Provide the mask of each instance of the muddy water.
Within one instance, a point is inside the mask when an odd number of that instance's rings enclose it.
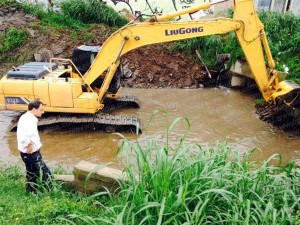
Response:
[[[149,139],[157,136],[161,137],[168,126],[178,117],[185,117],[189,119],[191,126],[187,141],[191,143],[196,143],[206,146],[216,146],[217,142],[226,142],[235,149],[242,152],[249,151],[255,148],[258,149],[253,157],[254,160],[260,161],[267,158],[273,154],[278,153],[282,154],[285,162],[300,159],[300,138],[290,138],[258,119],[254,107],[254,101],[251,97],[237,91],[219,88],[214,88],[210,89],[185,90],[169,89],[128,89],[124,90],[125,93],[138,95],[141,103],[141,108],[137,109],[123,110],[118,112],[137,115],[141,120],[144,132],[137,138],[140,142],[145,143]],[[110,134],[93,132],[70,133],[64,132],[41,132],[41,137],[43,144],[42,150],[44,157],[50,166],[65,165],[72,166],[82,160],[87,160],[96,163],[108,162],[116,160],[116,150],[120,145],[122,140],[119,136]],[[0,139],[1,152],[0,161],[17,162],[19,159],[16,142],[16,134],[8,131],[8,127],[15,113],[9,112],[1,112],[0,117]],[[187,123],[182,120],[175,126],[170,139],[171,143],[175,144],[186,129]],[[132,140],[136,138],[135,134],[126,134],[126,137]],[[147,122],[152,118],[150,123]]]

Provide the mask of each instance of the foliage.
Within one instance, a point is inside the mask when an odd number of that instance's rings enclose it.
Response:
[[[178,144],[170,143],[172,131],[179,120],[178,118],[164,133],[160,133],[158,137],[145,143],[123,140],[121,152],[125,159],[127,181],[120,182],[120,192],[113,195],[107,190],[88,197],[83,197],[71,192],[66,192],[59,184],[55,184],[50,192],[44,191],[34,195],[24,195],[24,184],[19,168],[0,165],[0,216],[1,224],[135,224],[248,224],[299,224],[300,194],[300,168],[294,169],[294,162],[281,167],[281,156],[275,155],[258,164],[249,160],[251,153],[241,154],[233,150],[226,144],[217,144],[216,148],[205,148],[197,144],[186,144],[187,130],[179,139]],[[185,120],[189,130],[189,120]]]
[[[98,0],[66,0],[62,2],[62,11],[64,15],[67,15],[75,19],[82,21],[86,23],[101,23],[105,24],[109,26],[119,26],[117,27],[123,26],[128,22],[127,19],[121,16],[112,8],[106,5],[100,1]]]
[[[0,5],[9,6],[16,3],[16,1],[14,0],[0,0]]]
[[[264,11],[259,13],[259,16],[264,25],[272,54],[276,62],[276,69],[284,71],[284,67],[289,67],[289,74],[288,78],[297,82],[300,83],[300,48],[299,50],[300,42],[300,26],[298,25],[300,22],[300,18],[290,13],[283,14],[275,12]],[[170,50],[178,49],[186,52],[191,53],[198,49],[204,60],[209,68],[214,68],[216,65],[216,54],[227,53],[231,53],[231,63],[235,62],[236,60],[244,57],[242,50],[233,32],[227,34],[218,36],[214,35],[201,38],[192,39],[176,42]],[[228,15],[230,16],[234,13],[229,10]]]
[[[107,213],[101,217],[104,224],[288,224],[293,222],[296,213],[300,206],[300,169],[293,169],[293,163],[280,167],[271,165],[277,158],[280,165],[281,158],[275,155],[258,165],[249,161],[250,153],[240,154],[234,151],[227,144],[218,144],[216,148],[205,148],[196,144],[185,144],[186,132],[180,139],[178,145],[170,145],[169,140],[173,125],[172,124],[165,135],[153,140],[149,140],[146,146],[139,142],[135,143],[123,141],[122,150],[126,158],[127,172],[129,181],[121,184],[121,188],[119,196],[119,202],[115,202],[114,206],[106,208]],[[167,138],[162,141],[163,137]]]
[[[300,17],[296,17],[291,13],[287,13],[283,14],[272,12],[261,12],[260,17],[264,24],[266,32],[268,37],[271,50],[273,56],[278,64],[277,69],[283,70],[284,65],[289,68],[289,79],[292,79],[300,83],[300,47],[300,29],[299,25],[300,21]]]
[[[5,33],[1,33],[0,31],[0,54],[2,54],[10,51],[15,48],[20,46],[25,43],[28,36],[28,33],[26,29],[17,29],[13,27],[10,27]]]

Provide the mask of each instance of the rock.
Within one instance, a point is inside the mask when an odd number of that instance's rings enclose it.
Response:
[[[149,83],[152,83],[153,82],[154,76],[150,74],[147,75],[147,76],[149,80]]]
[[[42,58],[41,54],[37,53],[34,53],[33,56],[34,56],[34,60],[37,62],[42,62]]]
[[[193,84],[193,80],[189,77],[188,77],[185,83],[185,86],[191,86]]]
[[[124,8],[120,11],[119,12],[119,13],[130,21],[135,20],[135,16],[131,14],[131,13],[128,9]]]
[[[11,9],[10,7],[10,12],[13,13],[17,12],[17,8],[13,7]]]
[[[133,72],[133,77],[137,77],[140,73],[140,70],[138,69]]]
[[[37,52],[39,53],[35,53],[34,56],[35,61],[40,62],[49,62],[51,58],[55,57],[54,56],[52,51],[44,48],[39,51]]]
[[[35,37],[35,31],[29,28],[26,28],[30,36],[31,37]]]
[[[28,14],[27,13],[24,17],[24,18],[29,19],[35,19],[35,16]]]
[[[96,164],[85,161],[81,161],[74,167],[75,185],[77,191],[89,194],[94,193],[100,191],[105,191],[107,188],[111,193],[115,193],[119,188],[119,181],[127,182],[128,178],[122,170],[109,167],[107,167],[104,165],[100,166]]]
[[[54,55],[58,55],[63,53],[64,51],[64,49],[60,46],[58,46],[54,44],[52,44],[51,47],[51,49]]]
[[[63,186],[69,189],[76,189],[75,184],[75,176],[73,175],[61,175],[55,174],[53,175],[55,180],[61,182],[63,182]]]
[[[133,73],[128,67],[127,68],[123,68],[123,74],[122,74],[124,78],[128,78],[132,77]]]

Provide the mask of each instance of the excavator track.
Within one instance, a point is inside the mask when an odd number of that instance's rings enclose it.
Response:
[[[142,130],[140,120],[136,116],[116,115],[112,115],[105,113],[100,112],[96,114],[71,114],[53,113],[49,113],[45,114],[38,124],[39,130],[49,130],[53,131],[60,130],[67,130],[73,132],[77,132],[89,130],[90,131],[102,131],[111,133],[114,132],[121,132],[121,131],[142,133]],[[16,131],[17,127],[17,123],[11,128],[11,131]]]
[[[108,98],[104,100],[104,105],[105,105],[102,111],[106,111],[104,112],[110,111],[115,109],[124,108],[139,108],[139,102],[137,97],[132,95],[122,95],[115,99],[108,99]]]
[[[102,131],[111,133],[114,132],[135,132],[142,133],[142,130],[140,120],[136,116],[122,115],[112,115],[106,112],[114,109],[125,108],[138,108],[139,106],[138,100],[135,96],[128,95],[124,96],[120,96],[115,99],[109,99],[104,102],[105,106],[103,110],[95,114],[82,114],[60,113],[45,113],[38,123],[39,130],[49,130],[53,131],[58,130],[67,130],[73,132],[77,132],[89,130],[90,131]],[[16,131],[17,127],[17,123],[14,123],[11,128],[11,131]]]

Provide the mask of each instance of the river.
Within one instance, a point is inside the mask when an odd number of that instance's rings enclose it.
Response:
[[[257,148],[251,160],[261,161],[277,153],[282,154],[284,163],[294,160],[300,161],[300,137],[290,137],[259,119],[255,112],[254,101],[252,97],[240,92],[224,88],[205,88],[203,89],[124,89],[124,93],[137,95],[140,100],[141,109],[126,109],[113,113],[133,114],[138,116],[142,121],[143,133],[138,136],[134,134],[125,134],[126,138],[133,140],[137,139],[141,144],[154,137],[162,137],[168,126],[178,117],[188,118],[191,126],[187,139],[187,143],[197,143],[201,145],[214,147],[219,143],[226,142],[236,150],[242,152],[250,151]],[[50,167],[65,166],[73,166],[81,160],[85,160],[96,163],[111,162],[116,161],[116,149],[121,146],[122,138],[116,134],[112,134],[86,131],[78,133],[55,131],[50,132],[45,131],[40,133],[43,145],[42,150],[44,159]],[[1,152],[0,161],[11,163],[16,163],[20,161],[17,148],[16,134],[8,130],[12,120],[16,116],[16,112],[0,112],[0,139]],[[186,129],[187,123],[182,119],[175,127],[170,138],[170,142],[175,144]]]

